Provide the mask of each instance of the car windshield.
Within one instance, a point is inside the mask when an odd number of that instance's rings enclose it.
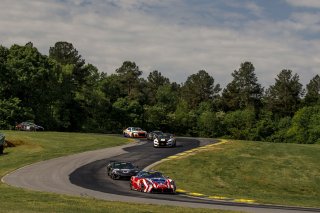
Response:
[[[169,138],[173,137],[173,135],[169,133],[162,133],[164,134],[157,135],[161,138],[165,138],[169,139]]]
[[[114,164],[114,168],[121,169],[134,169],[134,167],[131,163],[123,162],[119,162],[118,164],[118,162]]]
[[[164,133],[160,131],[154,131],[153,133],[157,135],[162,135]]]
[[[143,171],[138,174],[139,177],[148,178],[163,178],[163,176],[161,172],[153,172],[147,171]]]
[[[142,131],[142,129],[138,127],[133,127],[132,130],[135,131]]]

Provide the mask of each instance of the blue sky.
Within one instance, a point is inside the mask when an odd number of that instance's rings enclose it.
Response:
[[[135,61],[146,77],[150,71],[157,70],[172,80],[180,83],[185,81],[189,75],[193,74],[203,69],[212,75],[223,87],[232,80],[231,73],[239,68],[240,64],[246,61],[252,62],[259,81],[265,87],[274,84],[274,80],[282,69],[291,69],[294,73],[298,73],[303,84],[307,84],[311,78],[320,73],[320,0],[185,0],[18,0],[1,0],[0,29],[1,45],[8,47],[14,44],[23,45],[30,41],[44,54],[48,54],[48,49],[58,41],[66,41],[72,43],[87,62],[97,66],[100,71],[110,74],[126,60]]]

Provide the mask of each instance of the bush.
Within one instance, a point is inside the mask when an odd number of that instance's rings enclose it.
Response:
[[[291,126],[286,133],[287,137],[287,141],[288,140],[293,143],[309,144],[320,143],[320,106],[315,106],[311,107],[305,107],[296,112],[292,120],[292,124]]]

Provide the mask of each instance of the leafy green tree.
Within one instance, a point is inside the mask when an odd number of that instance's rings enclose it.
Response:
[[[171,84],[166,84],[164,85],[159,87],[156,93],[155,98],[156,101],[158,105],[162,105],[166,110],[167,112],[172,111],[174,111],[178,102],[178,93],[175,89]]]
[[[213,112],[209,110],[206,110],[201,113],[198,118],[197,124],[199,136],[204,137],[219,137],[225,135],[225,129],[223,121],[224,119],[225,113],[223,112]]]
[[[294,116],[292,120],[292,124],[290,128],[288,130],[286,134],[287,138],[287,142],[295,143],[308,144],[320,143],[320,107],[318,104],[317,106],[307,107],[305,107],[297,111]]]
[[[190,136],[196,136],[197,134],[196,128],[197,128],[195,124],[197,123],[197,115],[195,111],[190,109],[188,104],[185,100],[181,99],[180,99],[176,107],[176,109],[174,113],[169,115],[170,119],[171,117],[173,122],[172,124],[172,128],[176,134],[180,134]]]
[[[223,107],[226,111],[233,110],[244,109],[248,107],[259,108],[261,104],[261,100],[263,92],[263,89],[259,83],[254,71],[256,70],[251,62],[245,62],[240,65],[239,71],[235,70],[232,74],[233,80],[227,86],[223,91],[222,96]]]
[[[299,81],[299,76],[296,74],[293,75],[291,70],[282,70],[275,80],[275,84],[270,86],[266,92],[266,103],[268,110],[272,111],[276,117],[280,117],[293,116],[294,112],[299,108],[301,101],[301,97],[303,94],[302,84]]]
[[[50,111],[52,100],[52,96],[55,91],[55,86],[57,83],[56,73],[54,71],[54,64],[47,58],[49,57],[43,55],[29,42],[24,46],[14,45],[9,49],[9,53],[7,56],[6,69],[8,77],[3,80],[6,81],[5,85],[8,85],[8,90],[5,95],[7,99],[10,98],[18,98],[21,102],[21,107],[31,108],[33,113],[35,122],[39,123],[45,126],[53,121]]]
[[[156,102],[156,94],[158,90],[158,88],[165,85],[170,84],[170,83],[169,79],[163,76],[160,71],[155,70],[151,72],[150,72],[147,78],[147,95],[149,100],[147,101],[151,104],[155,104]]]
[[[9,70],[7,70],[7,58],[9,54],[9,52],[8,48],[4,47],[5,46],[0,45],[0,83],[1,81],[0,88],[0,95],[1,97],[5,97],[7,98],[11,96],[11,95],[7,93],[10,93],[11,87],[10,83],[12,80],[12,76],[9,74],[11,74]]]
[[[148,85],[154,93],[156,92],[159,87],[164,85],[166,84],[170,84],[170,82],[168,78],[163,76],[160,71],[155,70],[151,72],[150,72],[147,78],[148,84]]]
[[[142,115],[143,117],[143,106],[139,104],[140,103],[136,100],[132,100],[127,97],[125,98],[120,98],[115,102],[114,102],[112,106],[113,108],[112,113],[113,119],[118,121],[118,124],[116,128],[120,130],[125,128],[129,126],[137,126],[144,127]]]
[[[192,109],[195,109],[201,102],[210,100],[212,101],[216,98],[220,90],[220,84],[214,85],[214,78],[208,74],[205,70],[200,70],[197,74],[193,74],[190,76],[188,78],[184,84],[181,89],[182,93],[182,97],[187,101]]]
[[[163,131],[169,131],[171,130],[171,126],[173,122],[171,115],[175,112],[178,99],[178,96],[177,91],[173,90],[176,89],[170,84],[164,84],[158,88],[154,98],[154,100],[156,104],[150,105],[145,106],[145,118],[148,125],[149,129],[159,129]]]
[[[250,139],[256,141],[265,141],[274,134],[275,130],[275,123],[273,120],[272,112],[265,110],[261,110],[259,113],[257,118],[256,119],[256,123],[254,128],[252,129]]]
[[[83,115],[85,115],[85,119],[81,128],[86,131],[103,131],[104,124],[105,120],[109,120],[109,116],[103,111],[111,107],[108,99],[106,99],[102,90],[102,84],[104,75],[99,73],[97,68],[91,64],[87,64],[89,65],[85,65],[85,69],[88,71],[89,75],[85,78],[85,82],[75,93],[75,100],[80,106],[83,111]]]
[[[121,80],[122,88],[125,92],[126,92],[127,96],[132,97],[134,96],[136,91],[139,87],[139,78],[142,74],[142,71],[140,71],[138,66],[134,63],[136,62],[125,61],[120,68],[116,69],[116,72],[119,76]]]
[[[102,85],[102,90],[105,95],[105,99],[106,98],[110,100],[110,102],[115,102],[118,98],[127,96],[126,95],[126,93],[122,93],[121,87],[122,87],[121,83],[121,79],[119,75],[115,74],[111,74],[113,75],[106,76],[103,80]]]
[[[0,100],[0,128],[3,129],[13,129],[17,121],[27,118],[32,119],[34,118],[32,112],[31,114],[31,109],[27,108],[22,108],[20,105],[21,101],[17,98],[12,98],[8,99],[4,99]]]
[[[320,76],[318,75],[317,75],[312,79],[310,81],[308,85],[307,83],[306,89],[307,87],[307,92],[305,98],[305,104],[309,106],[312,105],[320,104]]]
[[[168,121],[167,114],[165,108],[161,105],[155,105],[151,106],[146,106],[145,109],[145,118],[148,129],[153,130],[160,130],[164,131],[166,130],[168,125]]]
[[[55,43],[54,47],[50,47],[49,51],[49,55],[50,57],[58,62],[63,65],[73,64],[74,65],[78,68],[80,68],[85,65],[85,61],[82,57],[74,47],[72,44],[64,41],[60,41]]]
[[[284,117],[274,121],[274,133],[269,137],[267,137],[266,141],[274,142],[279,143],[287,142],[287,132],[288,130],[291,126],[292,118],[288,116],[287,116],[285,117]]]
[[[97,82],[91,82],[94,77],[92,76],[97,74],[97,69],[90,65],[85,65],[85,61],[71,43],[61,41],[56,43],[49,51],[49,55],[50,59],[55,60],[61,67],[62,73],[60,79],[60,90],[59,92],[60,96],[58,101],[56,113],[58,117],[59,124],[63,130],[72,131],[80,131],[86,129],[86,123],[89,118],[90,114],[87,109],[86,104],[89,102],[85,99],[92,96],[86,94],[90,88],[91,91],[96,91],[93,85]]]
[[[251,132],[252,130],[255,126],[256,121],[255,116],[255,111],[249,108],[248,108],[244,110],[239,110],[226,113],[226,114],[223,121],[228,134],[231,138],[235,139],[246,140],[250,140],[252,135]]]

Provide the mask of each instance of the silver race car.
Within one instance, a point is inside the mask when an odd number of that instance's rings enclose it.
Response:
[[[176,139],[173,134],[167,133],[162,133],[164,134],[160,134],[156,136],[153,142],[154,142],[154,147],[175,147],[176,145]]]

